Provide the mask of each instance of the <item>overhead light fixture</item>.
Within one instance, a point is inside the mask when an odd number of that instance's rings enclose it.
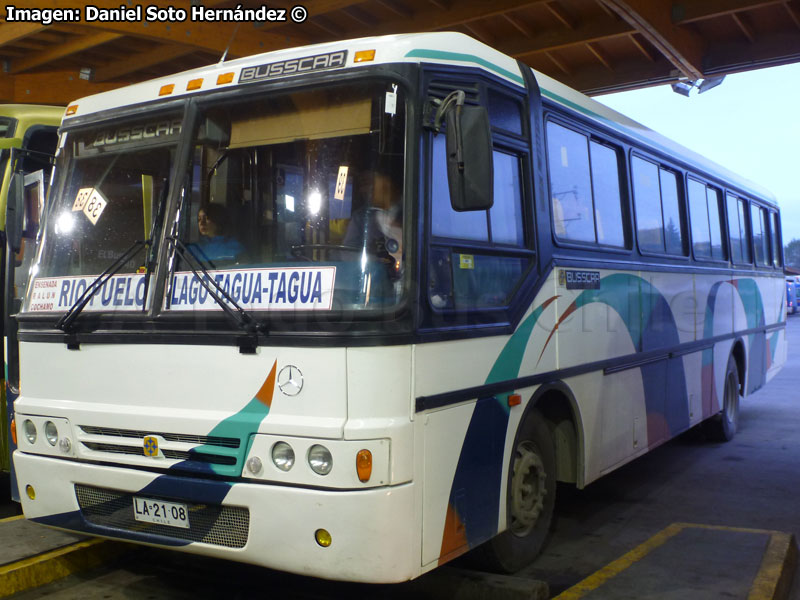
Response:
[[[80,79],[88,81],[92,81],[95,73],[93,68],[89,67],[84,67],[80,69],[79,76]]]
[[[723,76],[711,77],[696,81],[686,80],[679,81],[671,85],[673,91],[681,95],[688,97],[693,89],[697,89],[699,95],[720,85],[726,77],[722,75]]]
[[[694,87],[694,83],[687,80],[688,81],[681,81],[674,83],[671,87],[674,92],[684,96],[689,97],[691,91]]]
[[[703,79],[701,83],[697,86],[698,88],[698,93],[702,94],[703,93],[720,85],[725,79],[725,75]]]

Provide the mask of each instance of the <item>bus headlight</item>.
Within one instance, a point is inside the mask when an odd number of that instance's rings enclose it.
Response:
[[[37,437],[37,432],[35,424],[29,419],[26,419],[23,424],[23,428],[26,438],[30,444],[35,444]]]
[[[48,442],[51,446],[55,446],[58,441],[58,431],[56,425],[51,421],[47,421],[45,424],[45,436]]]
[[[277,442],[272,449],[272,460],[276,467],[284,472],[288,472],[293,467],[295,460],[295,455],[291,446],[285,442]]]
[[[314,445],[309,449],[308,458],[309,465],[314,472],[320,475],[327,475],[332,470],[332,456],[329,450],[325,447],[321,445]]]

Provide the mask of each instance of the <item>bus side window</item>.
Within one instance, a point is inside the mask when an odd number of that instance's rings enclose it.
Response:
[[[681,256],[686,255],[686,247],[684,243],[684,229],[676,174],[638,156],[634,156],[631,161],[632,169],[635,211],[637,224],[637,235],[639,248],[644,251],[671,254]]]
[[[524,139],[527,129],[523,120],[522,103],[519,98],[487,86],[478,94],[489,110],[494,146],[492,154],[494,175],[493,182],[493,206],[487,210],[458,212],[451,207],[447,177],[445,136],[440,133],[430,138],[430,206],[432,242],[428,257],[428,296],[431,307],[438,310],[465,310],[506,306],[531,261],[525,226],[523,152],[528,146]]]
[[[692,240],[694,254],[696,258],[723,260],[727,258],[727,253],[722,243],[719,192],[701,182],[690,177],[688,187]]]
[[[557,237],[564,240],[584,242],[596,242],[591,183],[588,138],[584,135],[552,122],[547,123],[547,146],[551,196],[553,208],[554,229]]]
[[[432,148],[432,167],[431,190],[432,216],[432,232],[433,236],[476,241],[489,241],[488,226],[486,215],[486,211],[474,211],[458,212],[452,209],[448,187],[445,142],[445,136],[441,133],[433,137]]]
[[[780,221],[777,213],[770,210],[770,235],[772,250],[773,267],[778,268],[782,266],[782,257],[781,248],[782,250],[781,238]]]
[[[743,201],[729,193],[726,198],[727,206],[728,227],[729,237],[731,245],[731,258],[734,263],[739,264],[746,264],[751,262],[750,251],[748,240]]]
[[[755,255],[755,263],[759,266],[767,266],[769,263],[769,249],[766,228],[765,210],[755,204],[751,204],[751,222],[753,234],[753,239]]]

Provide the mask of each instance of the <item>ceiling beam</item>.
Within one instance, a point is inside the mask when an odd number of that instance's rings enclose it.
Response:
[[[197,51],[193,48],[188,46],[163,46],[159,46],[148,51],[135,53],[125,60],[118,60],[101,67],[96,68],[92,81],[103,82],[116,79],[137,71],[155,66],[184,56]]]
[[[510,11],[542,3],[547,0],[494,0],[490,2],[483,0],[463,0],[454,4],[452,8],[444,9],[437,8],[420,10],[415,12],[412,19],[400,19],[382,23],[378,26],[358,32],[357,34],[373,36],[397,33],[406,33],[417,32],[421,30],[430,31],[454,28],[479,19],[494,16],[498,16]]]
[[[7,45],[34,34],[43,31],[46,27],[37,23],[19,23],[15,22],[11,23],[3,22],[0,25],[0,47]]]
[[[100,32],[92,35],[80,36],[67,42],[52,46],[46,50],[29,55],[24,58],[11,60],[8,72],[12,74],[18,74],[49,63],[55,62],[70,55],[99,46],[122,37],[119,33]]]
[[[28,73],[0,78],[0,102],[17,103],[37,103],[61,105],[65,104],[65,98],[78,98],[120,87],[120,83],[106,84],[96,84],[80,79],[74,71],[53,71],[45,73]]]
[[[497,43],[497,49],[513,57],[518,58],[534,54],[616,37],[629,35],[634,32],[632,27],[623,21],[614,21],[608,20],[581,26],[573,30],[549,30],[537,36],[529,38],[523,37]]]
[[[786,0],[683,0],[683,2],[676,2],[672,7],[672,19],[675,24],[680,25],[738,13],[744,11],[783,3]]]
[[[580,70],[559,78],[567,85],[589,95],[595,95],[629,90],[669,83],[677,81],[672,64],[662,57],[655,63],[643,61],[625,64],[616,64],[613,71],[589,67]]]
[[[601,0],[607,5],[651,43],[688,79],[695,80],[704,78],[702,64],[704,46],[701,38],[689,30],[676,26],[672,21],[672,0]]]

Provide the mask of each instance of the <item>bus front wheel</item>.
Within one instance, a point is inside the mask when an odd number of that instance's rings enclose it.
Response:
[[[553,436],[545,420],[537,410],[531,410],[522,423],[517,434],[507,480],[507,529],[484,545],[484,565],[494,571],[513,573],[528,565],[540,553],[549,532],[555,500],[556,486],[556,462]]]
[[[723,442],[731,441],[735,435],[738,428],[740,397],[739,393],[740,385],[738,371],[735,359],[731,356],[728,362],[724,381],[723,404],[721,412],[705,422],[705,433],[712,441]]]

